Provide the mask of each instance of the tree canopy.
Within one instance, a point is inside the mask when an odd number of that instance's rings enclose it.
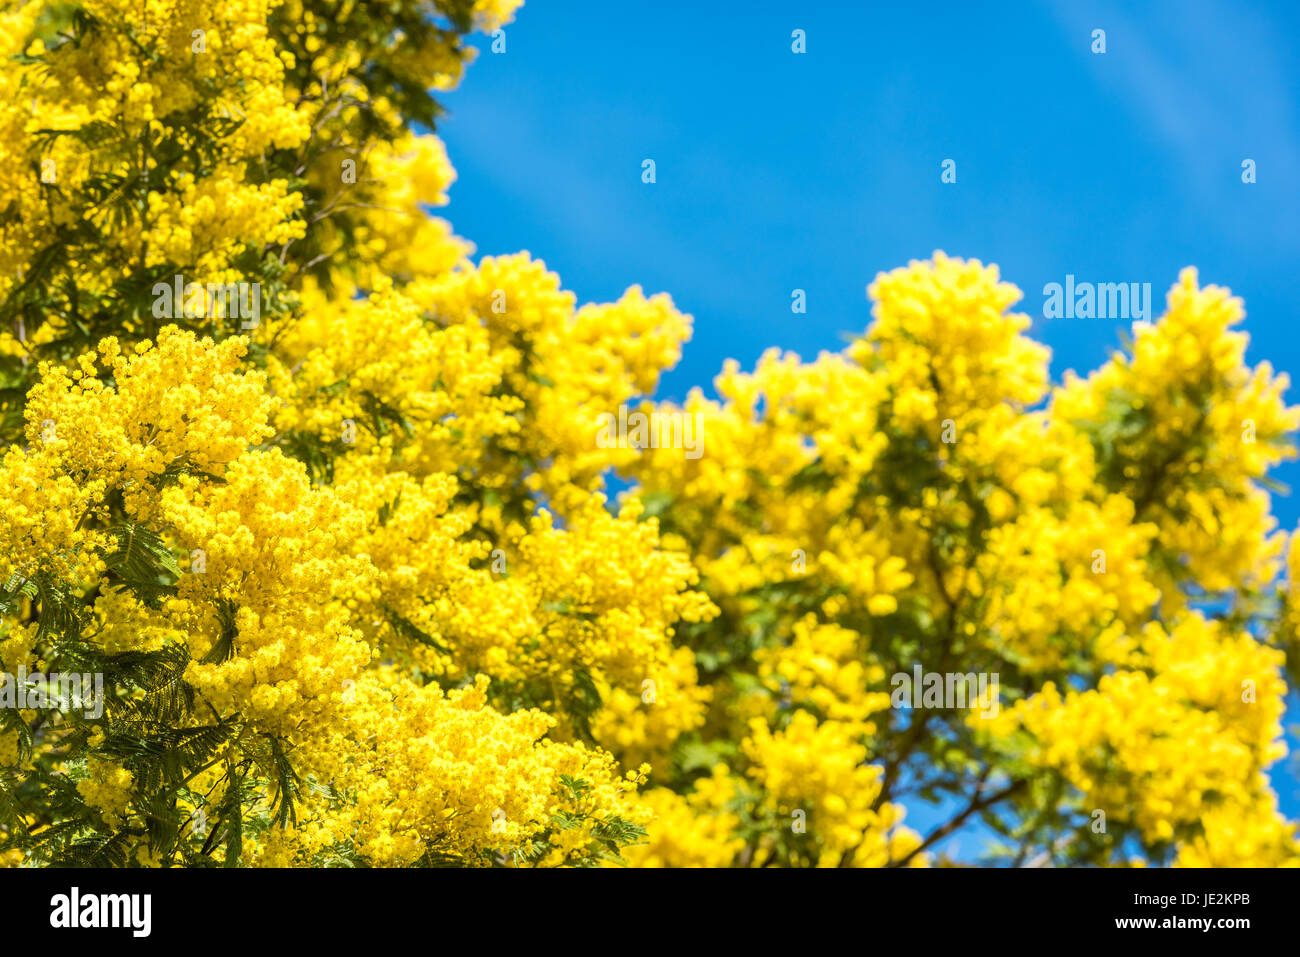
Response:
[[[438,101],[474,56],[466,36],[510,23],[517,0],[227,0],[29,0],[0,12],[0,528],[0,859],[10,864],[146,866],[913,866],[947,864],[942,838],[975,819],[998,835],[989,861],[1236,866],[1296,864],[1295,826],[1279,813],[1266,771],[1283,756],[1283,701],[1299,676],[1295,608],[1284,582],[1300,572],[1300,557],[1270,515],[1268,470],[1293,455],[1300,410],[1284,404],[1287,376],[1246,362],[1242,302],[1186,269],[1169,289],[1166,308],[1096,372],[1057,383],[997,267],[940,254],[875,277],[871,325],[846,348],[808,362],[773,349],[748,373],[732,362],[680,407],[654,399],[660,374],[678,362],[693,325],[667,295],[632,286],[617,302],[584,305],[530,254],[481,258],[436,215],[455,176],[437,133]],[[599,440],[603,424],[628,409],[697,426],[700,443]],[[36,675],[100,677],[102,693],[61,700]],[[906,826],[905,807],[918,800],[952,809],[947,822],[925,833]]]

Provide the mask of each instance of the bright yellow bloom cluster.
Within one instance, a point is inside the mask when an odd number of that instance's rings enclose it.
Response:
[[[326,20],[312,4],[251,0],[212,10],[183,1],[104,2],[43,14],[38,2],[4,15],[3,50],[30,58],[6,71],[4,167],[22,166],[0,234],[6,277],[0,294],[23,309],[0,349],[21,389],[25,433],[0,466],[6,592],[0,649],[6,669],[67,661],[67,638],[110,678],[104,727],[154,742],[121,762],[118,737],[76,738],[74,714],[43,720],[34,740],[3,730],[5,764],[72,775],[97,827],[133,827],[167,774],[138,755],[170,748],[187,773],[169,784],[193,826],[171,851],[132,838],[121,861],[155,865],[209,853],[219,838],[229,859],[265,863],[510,863],[547,866],[602,863],[637,839],[650,814],[631,797],[648,773],[639,756],[661,755],[704,714],[691,654],[670,644],[674,627],[715,613],[686,557],[659,549],[657,525],[633,502],[611,515],[596,490],[605,460],[591,440],[597,415],[653,387],[660,369],[675,359],[690,324],[663,295],[580,309],[552,273],[526,256],[468,263],[469,246],[422,209],[443,202],[454,175],[439,139],[410,131],[434,116],[424,85],[452,86],[470,55],[438,4],[348,5]],[[236,329],[231,311],[197,316],[158,304],[156,282],[206,285],[260,285],[262,319]],[[488,31],[510,20],[515,2],[476,4],[473,24]],[[33,253],[67,240],[61,281]],[[35,830],[78,811],[54,804],[31,812]],[[32,858],[55,861],[76,849],[54,844]],[[232,801],[244,804],[240,840],[231,831]],[[55,36],[74,15],[77,44]],[[47,178],[29,175],[39,159],[49,159]],[[625,774],[601,739],[635,768]],[[374,87],[381,74],[405,90]]]
[[[263,867],[326,863],[345,848],[377,866],[402,866],[451,858],[487,864],[498,854],[517,866],[573,865],[601,859],[601,840],[616,822],[643,825],[650,816],[628,799],[637,779],[619,778],[610,756],[584,747],[541,741],[554,719],[534,709],[504,716],[487,705],[487,679],[482,677],[471,687],[445,694],[437,686],[416,687],[390,668],[368,673],[351,699],[348,721],[336,732],[312,740],[305,766],[348,800],[340,806],[313,807],[292,829],[269,831],[252,855]],[[548,848],[538,854],[544,837]]]
[[[999,281],[998,267],[948,258],[938,251],[930,263],[915,262],[877,278],[869,289],[875,322],[868,334],[848,350],[849,355],[867,367],[880,369],[893,394],[892,414],[903,426],[923,426],[938,438],[940,421],[948,418],[963,421],[1007,402],[1022,406],[1034,405],[1046,392],[1048,349],[1019,334],[1031,324],[1028,316],[1006,312],[1020,297],[1019,289]]]
[[[24,171],[3,189],[11,212],[0,231],[0,295],[9,295],[43,267],[34,256],[73,227],[86,233],[70,264],[85,295],[106,295],[125,272],[176,262],[204,283],[235,279],[232,260],[264,243],[282,243],[303,235],[300,200],[283,181],[249,182],[247,163],[269,149],[298,149],[311,134],[310,114],[285,94],[285,68],[266,24],[274,5],[270,0],[240,0],[215,6],[194,0],[98,0],[80,5],[81,38],[48,47],[38,38],[25,52],[36,61],[8,73],[16,94],[4,100],[0,166]],[[77,201],[113,190],[138,192],[140,216],[112,219],[104,203]],[[5,17],[12,23],[30,25],[43,6],[32,2]],[[201,171],[175,160],[182,150],[208,157]],[[225,137],[211,136],[223,124],[233,127]],[[140,324],[123,317],[121,328],[138,328]],[[146,179],[133,184],[137,166]],[[62,328],[65,320],[51,317],[48,322]]]
[[[102,759],[91,758],[87,762],[86,770],[87,776],[77,783],[77,790],[89,806],[95,808],[109,824],[121,824],[130,800],[133,777],[130,771]]]
[[[630,865],[640,867],[725,867],[733,865],[745,847],[746,841],[736,833],[742,822],[740,816],[729,808],[738,798],[737,786],[724,764],[714,767],[711,776],[699,778],[688,795],[684,796],[668,788],[652,788],[642,793],[642,801],[655,816],[649,840],[643,845],[632,848],[627,855]]]
[[[1196,270],[1187,268],[1169,293],[1167,313],[1155,324],[1135,324],[1132,356],[1119,355],[1086,380],[1070,377],[1053,399],[1053,415],[1060,420],[1095,427],[1121,413],[1124,422],[1111,439],[1115,483],[1158,528],[1161,541],[1209,591],[1269,584],[1279,569],[1283,542],[1270,515],[1267,495],[1255,484],[1275,464],[1296,454],[1286,438],[1300,426],[1300,410],[1286,406],[1280,397],[1290,380],[1265,361],[1252,370],[1244,363],[1247,335],[1229,328],[1244,319],[1243,303],[1221,287],[1198,288]],[[1167,600],[1172,598],[1171,584],[1161,578]]]
[[[1049,391],[1046,350],[1023,335],[1029,318],[1007,311],[1021,295],[990,267],[936,255],[879,277],[870,289],[875,323],[847,351],[808,362],[771,352],[747,375],[730,362],[716,381],[717,401],[693,392],[684,406],[700,418],[711,454],[695,461],[665,449],[644,451],[630,467],[661,515],[665,543],[689,553],[721,614],[690,632],[690,646],[708,666],[709,715],[677,751],[688,796],[697,762],[718,755],[756,791],[733,804],[749,829],[768,829],[739,860],[831,863],[853,848],[854,861],[922,863],[931,855],[899,822],[902,792],[945,793],[975,813],[1028,822],[1069,839],[1036,848],[1065,862],[1128,863],[1121,835],[1132,834],[1154,861],[1274,864],[1298,859],[1293,826],[1278,816],[1264,771],[1282,756],[1283,635],[1265,637],[1280,545],[1259,482],[1273,464],[1295,453],[1287,442],[1300,417],[1280,399],[1287,377],[1245,366],[1240,303],[1184,271],[1159,322],[1136,328],[1134,354],[1117,356],[1092,376]],[[926,674],[941,679],[936,699],[890,695]],[[773,838],[771,823],[802,809],[808,834]],[[652,843],[687,864],[695,852],[651,828]],[[941,683],[968,677],[971,696],[944,696]],[[1208,594],[1221,597],[1215,620],[1199,604]],[[1110,832],[1091,828],[1095,810],[1108,815]],[[1028,826],[1020,859],[1036,849]]]
[[[989,732],[1003,738],[1021,761],[1058,770],[1079,792],[1080,808],[1105,810],[1112,825],[1130,823],[1148,840],[1159,843],[1190,832],[1213,847],[1221,839],[1211,825],[1258,816],[1248,813],[1266,790],[1261,768],[1286,753],[1280,743],[1282,702],[1286,687],[1279,674],[1283,653],[1258,644],[1247,635],[1224,635],[1218,627],[1193,615],[1167,636],[1157,623],[1146,628],[1135,654],[1150,671],[1128,670],[1102,676],[1095,690],[1060,693],[1052,683],[991,722]],[[1014,740],[1017,731],[1030,735],[1023,743]],[[1216,807],[1222,813],[1207,819],[1205,812]]]
[[[857,742],[860,733],[854,725],[832,720],[819,721],[810,711],[798,710],[785,728],[773,733],[767,722],[756,717],[751,723],[751,733],[741,748],[751,763],[748,773],[763,791],[765,801],[778,820],[790,820],[792,831],[812,820],[819,837],[816,857],[795,854],[791,863],[818,866],[880,866],[905,859],[920,843],[914,832],[896,828],[905,814],[899,804],[879,804],[881,768],[865,764],[869,750]],[[911,858],[921,864],[924,858]]]
[[[868,716],[889,709],[890,699],[886,692],[869,690],[884,687],[886,675],[878,665],[863,665],[859,633],[832,623],[820,623],[811,615],[794,624],[790,644],[760,649],[755,654],[766,700],[772,704],[784,698],[794,707],[860,728],[863,734],[873,734],[876,729]]]

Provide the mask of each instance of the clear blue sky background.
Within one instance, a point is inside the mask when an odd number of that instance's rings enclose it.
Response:
[[[1043,286],[1072,274],[1082,282],[1150,281],[1158,315],[1181,266],[1197,265],[1203,282],[1227,285],[1246,302],[1251,362],[1267,359],[1300,382],[1297,287],[1300,274],[1300,2],[932,3],[873,5],[851,2],[685,2],[681,0],[531,1],[507,29],[505,54],[482,53],[459,90],[443,98],[452,113],[439,127],[459,176],[447,215],[482,255],[527,250],[547,263],[582,302],[615,300],[631,283],[669,293],[695,320],[695,336],[659,393],[679,400],[693,384],[709,387],[726,356],[748,366],[773,344],[811,359],[870,322],[865,287],[877,273],[938,250],[995,263],[1026,295],[1019,308],[1036,319],[1031,334],[1053,347],[1052,375],[1090,369],[1107,359],[1127,321],[1042,318]],[[1275,513],[1288,531],[1300,520],[1300,466],[1277,473],[1297,494],[1275,500]],[[1273,775],[1285,812],[1300,818],[1300,789],[1292,756]],[[808,314],[791,314],[791,289],[807,290]],[[957,184],[940,184],[940,163],[957,162]],[[1258,183],[1241,183],[1241,162],[1256,160]],[[806,30],[807,54],[791,53],[793,29]],[[1091,53],[1091,31],[1105,29],[1107,53]],[[645,157],[657,163],[657,184],[640,181]],[[924,827],[936,814],[916,807],[908,821]]]

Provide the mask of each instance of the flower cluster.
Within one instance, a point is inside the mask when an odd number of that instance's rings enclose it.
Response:
[[[689,555],[720,615],[679,634],[701,664],[710,709],[702,723],[679,740],[670,779],[658,781],[746,840],[730,862],[916,864],[946,860],[901,824],[900,797],[947,795],[960,821],[977,814],[1013,840],[999,850],[1008,860],[1127,864],[1136,853],[1153,862],[1216,865],[1300,863],[1294,824],[1279,816],[1266,772],[1285,752],[1280,727],[1298,616],[1290,597],[1276,614],[1280,542],[1261,486],[1269,467],[1291,456],[1300,410],[1284,405],[1285,376],[1245,365],[1240,302],[1184,270],[1157,322],[1137,325],[1131,352],[1049,389],[1045,348],[1024,337],[1029,318],[1007,311],[1020,296],[993,268],[939,254],[882,276],[872,286],[874,324],[842,353],[810,362],[767,353],[749,375],[730,363],[716,381],[717,400],[695,391],[685,404],[705,420],[711,455],[696,462],[663,450],[644,451],[629,467],[659,516],[665,544]],[[990,679],[998,699],[897,702],[889,696],[916,668],[945,680]],[[701,783],[723,773],[742,797],[723,807],[689,801]],[[660,860],[691,864],[704,841],[649,836]],[[1291,550],[1292,577],[1300,574],[1300,548]]]

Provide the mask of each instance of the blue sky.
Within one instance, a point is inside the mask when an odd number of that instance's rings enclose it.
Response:
[[[1197,265],[1203,283],[1227,285],[1246,302],[1251,362],[1267,359],[1300,383],[1300,336],[1295,332],[1300,246],[1300,3],[1263,3],[894,4],[762,2],[703,4],[678,0],[546,3],[533,0],[506,29],[506,53],[483,52],[459,89],[443,98],[451,113],[439,127],[459,176],[446,215],[483,255],[528,250],[556,271],[582,302],[614,300],[631,284],[669,293],[696,324],[681,364],[665,378],[659,395],[680,399],[693,384],[708,387],[727,356],[748,367],[770,345],[811,358],[865,328],[870,318],[865,289],[877,273],[938,250],[995,263],[1026,295],[1018,309],[1036,317],[1031,334],[1053,348],[1052,375],[1090,369],[1104,361],[1129,323],[1103,319],[1042,319],[1043,286],[1072,274],[1081,282],[1151,282],[1157,316],[1181,266]],[[1300,466],[1288,465],[1276,474],[1298,492],[1274,502],[1282,528],[1300,521]],[[1294,757],[1273,775],[1285,811],[1300,818],[1300,790]],[[807,290],[807,315],[790,313],[791,289]],[[956,160],[957,183],[939,182],[944,159]],[[807,53],[791,53],[791,31],[806,31]],[[1093,29],[1106,30],[1106,53],[1091,53]],[[640,181],[645,158],[655,159],[657,183]],[[1257,183],[1242,184],[1241,163],[1256,162]]]

